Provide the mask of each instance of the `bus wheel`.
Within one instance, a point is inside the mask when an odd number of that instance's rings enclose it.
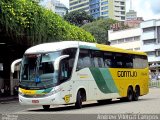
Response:
[[[43,109],[45,110],[49,110],[50,106],[51,105],[43,105]]]
[[[127,93],[127,101],[132,101],[133,99],[133,89],[130,87],[129,86]]]
[[[75,107],[78,109],[82,108],[82,96],[80,91],[78,91],[76,100]]]
[[[136,86],[133,98],[134,101],[138,101],[138,99],[140,95],[140,90],[138,86]]]

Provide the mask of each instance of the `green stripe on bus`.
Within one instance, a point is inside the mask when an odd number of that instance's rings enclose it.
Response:
[[[106,93],[118,93],[118,90],[114,82],[109,70],[106,68],[90,68],[90,70],[95,80],[97,85],[101,92]]]
[[[99,50],[97,47],[84,45],[80,45],[79,48],[86,49]]]

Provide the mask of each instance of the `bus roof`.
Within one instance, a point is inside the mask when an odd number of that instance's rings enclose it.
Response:
[[[107,45],[100,44],[94,43],[85,42],[75,41],[63,41],[59,42],[45,43],[37,45],[30,48],[25,51],[25,54],[31,54],[40,53],[44,53],[49,52],[56,51],[68,48],[79,48],[77,47],[84,48],[98,50],[107,51],[118,52],[123,53],[136,54],[143,55],[147,55],[147,54],[143,52],[139,52],[130,50],[127,50],[119,48],[114,47]]]

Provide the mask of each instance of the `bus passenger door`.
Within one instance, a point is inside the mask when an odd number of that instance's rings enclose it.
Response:
[[[70,97],[72,97],[70,93],[70,92],[72,88],[71,89],[72,85],[71,87],[71,81],[69,80],[71,76],[71,71],[73,70],[70,70],[68,59],[69,58],[64,58],[66,59],[61,60],[59,68],[60,73],[59,71],[59,81],[62,87],[61,97],[63,98],[66,104],[70,102]]]

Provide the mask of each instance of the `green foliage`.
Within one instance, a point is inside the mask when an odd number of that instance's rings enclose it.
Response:
[[[43,8],[43,7],[39,6],[38,3],[33,0],[1,0],[0,3],[0,10],[1,8],[0,17],[0,25],[13,40],[19,43],[23,44],[34,45],[39,43],[55,41],[74,40],[86,41],[91,42],[95,42],[95,40],[93,36],[88,32],[87,32],[81,28],[71,25],[67,22],[62,19],[59,15],[55,14],[52,12]]]
[[[85,24],[86,22],[89,23],[87,22],[91,22],[95,19],[90,15],[89,15],[84,11],[75,11],[71,12],[65,15],[64,18],[65,20],[77,26],[81,26]]]
[[[94,21],[94,22],[83,25],[82,28],[85,29],[85,30],[90,32],[95,38],[98,43],[108,44],[108,30],[109,30],[111,25],[117,22],[116,20],[110,19],[100,19],[96,21]]]

